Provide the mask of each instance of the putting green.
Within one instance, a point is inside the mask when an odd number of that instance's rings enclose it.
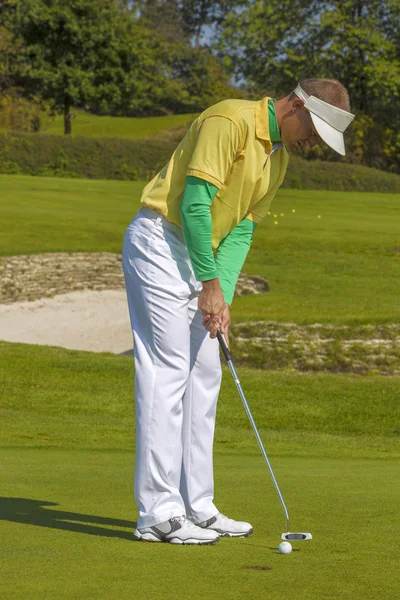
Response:
[[[223,539],[214,547],[181,547],[165,544],[148,544],[132,541],[135,513],[131,495],[132,456],[131,452],[10,449],[1,451],[2,497],[0,503],[2,538],[1,597],[15,600],[98,599],[171,599],[195,598],[296,600],[323,599],[397,599],[399,595],[397,540],[393,537],[398,507],[398,465],[395,461],[274,457],[274,466],[292,517],[293,529],[311,531],[314,537],[312,541],[293,544],[294,550],[290,556],[279,555],[276,550],[284,524],[281,508],[260,456],[236,456],[218,454],[215,459],[216,501],[220,509],[233,517],[247,519],[254,525],[254,534],[247,539]]]
[[[295,543],[291,556],[279,555],[276,550],[285,527],[282,509],[228,371],[225,367],[217,417],[215,453],[215,501],[220,510],[232,517],[251,521],[255,533],[247,539],[222,539],[217,546],[197,548],[135,542],[131,539],[136,513],[132,493],[134,427],[132,405],[132,362],[130,358],[29,345],[0,343],[0,475],[1,561],[0,598],[16,600],[106,599],[207,599],[336,600],[397,600],[399,592],[396,528],[399,512],[398,378],[276,372],[237,368],[292,518],[292,530],[312,531],[313,541]]]

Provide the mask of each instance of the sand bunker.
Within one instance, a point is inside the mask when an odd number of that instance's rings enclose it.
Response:
[[[71,349],[101,352],[125,353],[132,350],[133,345],[120,254],[103,252],[99,253],[55,253],[32,255],[0,257],[0,340],[45,345],[59,346]],[[257,294],[268,292],[268,283],[262,277],[240,274],[234,295]]]
[[[125,291],[105,290],[95,291],[72,292],[34,301],[16,302],[12,304],[0,305],[0,339],[4,341],[56,346],[72,349],[100,352],[124,353],[131,350],[133,346],[126,295]]]

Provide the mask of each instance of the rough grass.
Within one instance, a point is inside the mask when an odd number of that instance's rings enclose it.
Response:
[[[382,325],[326,325],[316,324],[301,326],[293,323],[259,322],[236,324],[231,327],[231,349],[243,364],[261,368],[292,368],[302,371],[352,372],[361,374],[376,373],[387,375],[400,375],[400,324]]]

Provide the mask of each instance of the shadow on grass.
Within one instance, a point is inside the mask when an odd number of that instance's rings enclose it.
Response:
[[[0,520],[4,520],[17,523],[23,523],[48,528],[63,530],[92,535],[125,539],[133,541],[133,530],[136,526],[135,522],[91,515],[75,513],[51,509],[46,508],[52,506],[57,506],[57,503],[52,502],[21,498],[12,498],[0,497]],[[125,528],[130,528],[130,531],[125,531],[109,529],[102,526]]]

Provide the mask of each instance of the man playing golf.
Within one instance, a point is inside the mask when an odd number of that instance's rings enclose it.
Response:
[[[259,101],[227,100],[210,107],[195,120],[168,163],[142,191],[142,207],[127,228],[123,248],[123,265],[134,344],[136,420],[136,462],[134,491],[139,514],[135,536],[139,540],[185,544],[213,544],[222,536],[243,537],[253,532],[250,524],[225,517],[214,504],[213,444],[216,407],[221,381],[219,346],[216,336],[218,330],[228,339],[230,308],[237,279],[246,258],[257,224],[266,216],[275,193],[283,181],[288,163],[288,152],[297,146],[311,147],[322,140],[339,153],[345,155],[343,133],[354,117],[350,112],[348,92],[338,81],[325,79],[312,79],[301,82],[294,92],[277,101],[267,97]]]

